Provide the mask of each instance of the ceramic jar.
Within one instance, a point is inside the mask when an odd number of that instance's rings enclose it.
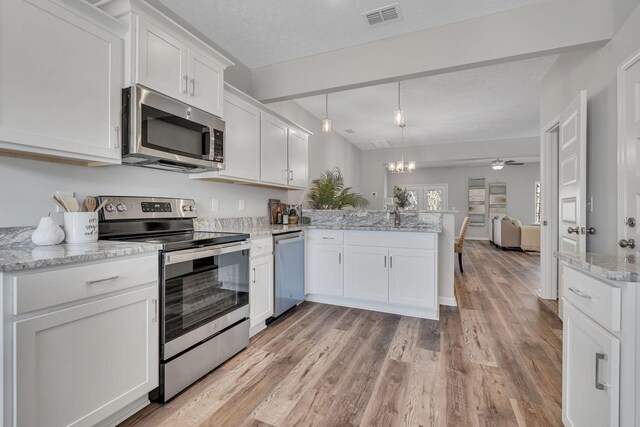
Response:
[[[65,233],[52,217],[45,217],[41,218],[38,226],[32,235],[32,242],[39,246],[57,245],[63,241],[65,237]]]

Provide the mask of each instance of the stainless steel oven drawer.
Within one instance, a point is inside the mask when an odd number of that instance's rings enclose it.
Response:
[[[194,348],[164,365],[164,401],[169,400],[184,389],[249,345],[249,318]]]

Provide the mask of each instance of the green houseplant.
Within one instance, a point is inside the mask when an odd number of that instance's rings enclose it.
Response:
[[[396,206],[401,209],[404,209],[410,205],[410,195],[407,189],[404,189],[396,185],[393,189],[393,198],[394,196]]]
[[[335,168],[332,170],[328,170],[324,172],[317,178],[312,181],[308,196],[308,200],[309,204],[312,209],[327,210],[340,210],[346,207],[363,208],[369,205],[369,201],[361,195],[352,191],[352,187],[345,187],[344,183],[344,179],[339,168]]]

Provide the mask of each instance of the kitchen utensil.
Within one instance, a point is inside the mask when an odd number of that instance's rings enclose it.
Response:
[[[67,207],[69,208],[69,212],[79,212],[80,210],[80,206],[76,198],[74,197],[67,196],[63,196],[63,198]]]
[[[106,206],[110,201],[107,199],[105,199],[95,210],[94,212],[98,212]]]
[[[66,209],[66,208],[62,203],[62,202],[57,199],[55,195],[54,194],[53,199],[54,203],[64,212],[68,211]]]
[[[54,194],[54,199],[63,207],[64,211],[69,212],[70,212],[69,206],[67,204],[64,198],[60,193],[61,192],[56,192],[55,196]]]
[[[84,204],[87,212],[95,212],[97,207],[97,202],[95,198],[91,196],[87,196],[84,201]]]

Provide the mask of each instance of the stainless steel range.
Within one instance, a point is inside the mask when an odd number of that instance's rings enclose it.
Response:
[[[248,345],[249,339],[249,235],[234,233],[194,232],[193,219],[197,217],[194,201],[189,199],[155,198],[115,196],[99,196],[99,203],[106,199],[110,200],[100,214],[99,231],[101,239],[154,243],[162,245],[160,256],[160,385],[150,395],[150,399],[165,402]]]

